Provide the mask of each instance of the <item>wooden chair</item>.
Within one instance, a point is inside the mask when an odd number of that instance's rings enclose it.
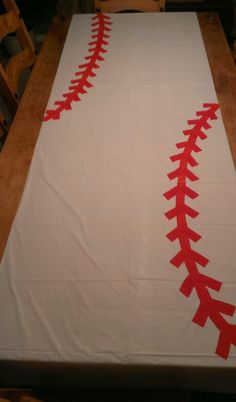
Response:
[[[6,105],[11,113],[15,114],[19,103],[18,88],[19,80],[22,73],[25,69],[34,65],[36,59],[35,50],[32,42],[19,10],[14,0],[2,0],[6,13],[1,15],[0,16],[0,40],[10,33],[15,33],[22,50],[10,58],[5,68],[0,63],[0,93]]]
[[[95,6],[96,10],[100,10],[105,13],[110,13],[123,11],[128,10],[132,10],[144,12],[157,12],[164,11],[165,9],[165,0],[95,0]]]

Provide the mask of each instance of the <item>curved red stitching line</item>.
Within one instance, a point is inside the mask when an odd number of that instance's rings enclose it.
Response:
[[[77,78],[70,81],[72,85],[68,87],[69,92],[63,94],[64,100],[58,100],[53,103],[57,106],[55,109],[46,110],[43,121],[47,121],[51,119],[55,120],[60,118],[61,113],[65,110],[70,110],[72,102],[81,100],[80,96],[87,93],[86,88],[90,88],[94,86],[89,82],[89,78],[95,77],[96,75],[93,70],[98,68],[101,66],[97,63],[105,60],[102,55],[108,51],[103,47],[110,43],[106,40],[111,36],[107,33],[112,30],[108,27],[113,23],[108,20],[112,19],[110,17],[101,13],[99,13],[95,16],[91,18],[95,21],[90,25],[93,27],[92,32],[95,34],[90,37],[94,40],[89,43],[89,47],[88,51],[90,54],[85,57],[86,62],[78,66],[79,70],[75,74]]]
[[[215,353],[226,360],[229,354],[231,345],[236,345],[236,325],[228,323],[222,315],[233,316],[236,308],[235,306],[218,300],[212,297],[209,292],[208,288],[218,292],[220,290],[222,283],[208,276],[201,274],[198,269],[198,265],[205,267],[209,261],[206,257],[193,250],[191,242],[196,242],[202,237],[188,226],[187,216],[194,218],[198,217],[198,212],[188,206],[185,201],[187,195],[191,199],[195,198],[199,195],[187,185],[187,178],[192,182],[199,179],[189,168],[198,165],[197,161],[192,155],[193,151],[196,153],[202,151],[196,143],[198,138],[202,140],[208,137],[205,133],[211,126],[208,121],[217,119],[216,112],[220,105],[211,103],[212,104],[202,104],[205,109],[196,113],[198,118],[193,120],[189,120],[188,123],[192,128],[183,131],[184,135],[188,136],[188,140],[176,144],[177,149],[181,149],[183,152],[170,156],[172,162],[180,162],[177,169],[168,174],[170,180],[177,179],[177,184],[163,195],[168,200],[175,197],[176,206],[165,214],[169,220],[176,218],[177,225],[167,236],[170,241],[179,240],[180,250],[170,262],[177,268],[184,263],[189,273],[179,290],[188,298],[190,295],[194,288],[200,303],[196,313],[192,321],[203,328],[208,318],[209,318],[219,330],[219,337],[217,347]]]

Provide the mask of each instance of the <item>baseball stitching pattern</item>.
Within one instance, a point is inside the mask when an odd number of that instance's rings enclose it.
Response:
[[[72,103],[81,100],[81,96],[87,93],[87,89],[88,89],[94,86],[90,81],[90,78],[96,77],[96,73],[93,71],[100,67],[99,62],[105,61],[102,55],[108,51],[104,48],[110,43],[106,40],[110,37],[109,33],[111,30],[110,25],[112,24],[111,17],[100,13],[99,13],[92,17],[93,21],[92,26],[92,40],[89,44],[88,54],[85,58],[85,63],[78,66],[78,70],[75,74],[76,78],[70,81],[71,85],[69,86],[68,91],[62,95],[64,99],[55,101],[54,104],[56,107],[45,112],[44,121],[55,120],[60,119],[61,113],[67,110],[72,110]]]
[[[187,140],[176,144],[177,149],[182,151],[170,157],[171,161],[178,164],[177,168],[168,174],[169,180],[177,180],[177,184],[163,195],[168,200],[175,199],[175,207],[165,214],[169,220],[176,219],[176,227],[166,235],[170,241],[179,240],[180,250],[171,260],[171,264],[177,268],[184,264],[188,272],[187,276],[180,288],[180,292],[188,298],[194,289],[199,299],[199,305],[196,313],[193,318],[193,322],[203,327],[209,318],[219,330],[219,337],[217,347],[215,353],[226,360],[229,354],[231,345],[236,346],[236,325],[227,322],[224,316],[233,316],[236,308],[235,306],[212,297],[209,290],[219,292],[222,285],[221,282],[203,274],[199,270],[199,266],[204,267],[208,264],[209,260],[193,248],[192,242],[197,243],[202,236],[191,229],[188,223],[189,218],[195,219],[198,215],[198,212],[187,205],[186,198],[194,199],[200,195],[187,185],[187,180],[193,182],[199,179],[190,169],[198,165],[193,153],[197,153],[202,150],[197,144],[198,139],[203,140],[207,138],[206,130],[212,128],[208,121],[217,119],[216,111],[219,109],[219,105],[214,103],[205,103],[202,110],[196,113],[197,118],[188,121],[189,128],[182,133],[188,138]]]

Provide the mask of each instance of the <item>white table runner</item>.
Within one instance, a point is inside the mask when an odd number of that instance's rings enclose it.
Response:
[[[138,364],[154,364],[214,366],[236,366],[236,319],[232,316],[236,300],[236,213],[236,176],[224,129],[196,15],[191,13],[149,14],[112,14],[110,20],[102,16],[92,19],[92,15],[75,15],[72,21],[50,98],[45,116],[22,199],[9,238],[0,269],[0,359]],[[165,236],[177,227],[177,231]]]

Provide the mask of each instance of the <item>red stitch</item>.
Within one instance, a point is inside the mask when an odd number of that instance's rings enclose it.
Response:
[[[97,28],[91,30],[97,34],[91,36],[93,41],[89,43],[90,48],[87,50],[90,54],[85,57],[86,62],[78,66],[79,71],[75,72],[76,79],[72,79],[69,83],[73,84],[68,87],[68,92],[61,95],[66,100],[58,100],[54,102],[54,106],[58,106],[54,109],[50,109],[45,112],[44,121],[53,120],[59,119],[63,111],[72,109],[72,103],[81,100],[81,95],[88,93],[85,88],[90,88],[94,86],[89,82],[89,78],[97,77],[93,70],[98,68],[101,66],[97,63],[104,61],[104,57],[101,55],[108,51],[103,47],[109,44],[105,39],[111,37],[106,33],[112,30],[107,26],[113,24],[110,21],[111,17],[103,14],[99,13],[91,18],[94,22],[90,25]]]
[[[190,148],[195,152],[198,153],[196,152],[201,152],[201,148],[197,145],[195,144],[191,144],[187,141],[179,143],[177,143],[176,146],[178,149],[185,148],[187,149]]]
[[[178,178],[182,177],[184,180],[185,183],[186,176],[190,181],[195,181],[199,179],[196,175],[191,172],[187,167],[187,162],[184,158],[183,160],[185,163],[185,165],[181,164],[183,165],[180,164],[180,167],[174,171],[173,171],[168,174],[169,179],[172,180],[176,178]],[[181,161],[182,163],[182,160]]]
[[[213,298],[208,289],[219,292],[222,284],[221,282],[200,273],[198,269],[198,265],[204,267],[208,264],[209,260],[205,257],[192,249],[191,241],[196,242],[202,237],[190,228],[187,221],[187,215],[194,219],[199,213],[186,205],[186,195],[191,199],[197,198],[198,194],[187,186],[187,178],[191,181],[198,180],[198,177],[189,170],[188,166],[194,167],[198,164],[191,152],[199,153],[202,149],[195,143],[199,137],[203,141],[207,136],[203,130],[209,130],[211,126],[208,121],[217,119],[216,111],[220,108],[218,104],[206,103],[202,105],[205,109],[197,112],[197,119],[188,120],[188,124],[194,126],[190,129],[184,130],[183,134],[188,137],[188,141],[180,142],[176,144],[177,149],[182,149],[183,151],[170,157],[171,161],[179,163],[178,167],[173,171],[168,174],[170,180],[177,179],[177,184],[172,188],[163,194],[167,200],[175,198],[176,202],[176,206],[164,214],[169,220],[176,218],[177,226],[170,232],[167,235],[170,241],[178,240],[180,245],[180,251],[170,260],[171,264],[178,268],[184,263],[189,274],[180,287],[180,292],[188,298],[195,288],[200,303],[196,313],[193,318],[193,322],[203,327],[209,318],[219,330],[219,337],[217,347],[215,353],[226,360],[229,354],[231,345],[236,346],[236,326],[227,322],[223,315],[232,317],[235,312],[235,306]]]
[[[231,344],[235,345],[236,347],[236,325],[230,324],[226,322],[221,326],[225,329],[220,333],[220,334],[216,350],[216,353],[220,356],[226,360],[228,356],[230,351]]]
[[[171,264],[178,268],[179,268],[184,262],[186,266],[188,263],[193,261],[193,262],[197,263],[203,267],[204,267],[208,264],[209,260],[205,257],[195,251],[191,249],[187,249],[185,250],[181,250],[176,256],[171,259]]]
[[[186,152],[186,149],[183,153],[177,154],[170,157],[170,160],[174,162],[179,160],[184,159],[193,167],[198,165],[197,161],[190,155]]]
[[[193,218],[194,218],[199,215],[199,213],[187,205],[185,204],[181,204],[183,205],[179,205],[169,211],[165,213],[166,217],[170,220],[176,217],[182,213],[183,214],[188,215]],[[180,192],[182,192],[181,189]]]
[[[203,285],[212,289],[216,291],[219,291],[222,285],[222,283],[216,280],[205,275],[201,274],[198,272],[194,273],[188,276],[184,281],[180,288],[180,292],[184,294],[187,297],[189,297],[196,285],[202,284]]]
[[[169,200],[170,199],[176,196],[177,192],[182,192],[192,199],[194,199],[199,196],[198,195],[198,194],[187,186],[185,183],[180,183],[180,185],[178,187],[176,186],[171,189],[164,194],[165,198]]]

